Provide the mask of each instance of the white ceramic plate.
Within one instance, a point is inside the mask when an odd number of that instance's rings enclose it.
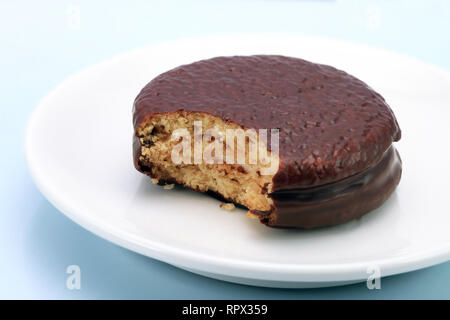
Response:
[[[383,277],[434,265],[450,258],[450,216],[448,206],[448,184],[450,180],[448,138],[450,111],[450,75],[439,69],[410,58],[378,49],[327,39],[268,34],[223,36],[185,40],[139,49],[98,64],[67,79],[42,101],[30,119],[26,135],[25,149],[30,171],[41,192],[61,211],[78,224],[112,242],[145,255],[203,275],[230,281],[255,285],[281,287],[313,287],[337,285],[367,280],[367,268],[380,268]],[[217,55],[282,54],[333,65],[361,78],[384,96],[395,112],[403,131],[403,139],[397,146],[404,161],[404,173],[397,191],[381,208],[358,220],[338,226],[309,231],[272,229],[244,216],[245,211],[240,209],[230,212],[220,209],[218,201],[205,195],[181,189],[163,190],[133,168],[131,152],[132,123],[131,118],[132,103],[141,88],[156,75],[178,65]]]

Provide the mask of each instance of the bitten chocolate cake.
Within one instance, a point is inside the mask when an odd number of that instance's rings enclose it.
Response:
[[[144,87],[135,100],[133,113],[135,133],[134,144],[134,162],[137,169],[148,175],[158,184],[178,183],[194,190],[214,192],[228,200],[249,208],[249,215],[272,227],[294,227],[311,228],[336,224],[360,217],[381,205],[391,194],[399,182],[401,174],[401,159],[391,142],[400,140],[401,133],[394,114],[382,97],[363,82],[348,74],[332,67],[285,56],[256,55],[250,56],[218,57],[178,67],[160,75]],[[221,133],[232,131],[258,132],[258,159],[250,162],[252,148],[244,146],[245,163],[222,161],[219,156],[231,149],[233,156],[239,149],[234,138],[224,134],[218,136],[204,135],[213,129]],[[212,161],[196,161],[195,143],[202,151],[219,144],[212,154]],[[181,145],[188,146],[189,152],[182,163],[173,161],[174,150]],[[260,131],[266,129],[269,133],[267,139],[261,139]],[[254,136],[246,135],[246,142],[254,141]],[[275,132],[277,140],[271,140],[270,132]],[[191,137],[179,135],[180,130]],[[266,169],[275,165],[275,171]],[[195,128],[201,124],[201,131]],[[201,132],[202,138],[196,139]]]

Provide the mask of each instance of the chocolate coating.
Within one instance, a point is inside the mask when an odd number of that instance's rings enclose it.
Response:
[[[392,142],[400,139],[401,133],[394,115],[382,97],[363,82],[344,72],[329,66],[312,63],[301,59],[280,56],[259,55],[253,56],[218,57],[178,67],[160,75],[143,88],[135,100],[133,121],[135,130],[155,114],[184,110],[190,112],[205,112],[248,128],[261,129],[280,128],[280,167],[273,180],[273,191],[308,188],[335,182],[363,171],[379,161]]]
[[[182,110],[188,112],[201,112],[220,117],[227,122],[233,122],[246,128],[261,129],[279,129],[280,135],[279,146],[280,166],[272,181],[273,185],[271,195],[273,205],[270,211],[261,212],[250,210],[270,227],[294,227],[311,228],[336,224],[358,218],[381,205],[394,191],[400,180],[402,169],[400,157],[391,143],[400,139],[401,132],[393,112],[382,97],[363,82],[344,72],[329,66],[312,63],[301,59],[279,56],[250,56],[219,57],[182,66],[161,74],[144,87],[135,100],[133,114],[135,132],[156,114],[176,112]],[[146,174],[149,170],[139,163],[140,147],[139,138],[134,139],[134,159],[136,168]]]
[[[379,163],[361,173],[352,176],[337,182],[307,189],[282,191],[274,193],[270,196],[275,201],[271,213],[252,211],[255,215],[259,215],[262,222],[273,227],[294,227],[311,228],[337,224],[358,218],[383,204],[392,193],[400,181],[402,170],[401,160],[396,149],[392,146],[387,150]],[[269,214],[273,215],[275,219],[268,219]]]

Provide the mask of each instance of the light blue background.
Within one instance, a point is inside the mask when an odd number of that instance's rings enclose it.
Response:
[[[191,36],[245,32],[279,32],[333,37],[381,47],[410,55],[450,70],[450,1],[260,1],[241,1],[23,1],[1,1],[0,6],[0,138],[1,146],[0,169],[0,298],[200,298],[209,299],[222,298],[275,299],[346,298],[450,298],[450,262],[427,269],[382,279],[382,290],[369,291],[364,284],[324,289],[298,290],[267,289],[231,284],[198,276],[123,249],[95,236],[72,222],[51,206],[35,187],[28,173],[23,154],[23,132],[30,113],[41,98],[67,76],[83,68],[124,51],[149,44]],[[66,288],[66,267],[71,264],[80,265],[82,272],[82,290],[72,292]],[[80,29],[76,25],[76,10],[80,11]]]

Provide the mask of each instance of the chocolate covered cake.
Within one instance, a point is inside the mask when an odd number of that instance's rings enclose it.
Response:
[[[133,116],[135,132],[134,143],[134,162],[137,169],[151,177],[154,182],[162,185],[176,183],[201,192],[211,191],[230,201],[247,207],[249,215],[272,227],[295,227],[310,228],[336,224],[357,218],[380,206],[391,194],[399,182],[401,174],[401,160],[392,143],[400,139],[401,133],[394,114],[381,95],[353,76],[332,67],[285,56],[256,55],[250,56],[218,57],[181,66],[160,75],[144,87],[134,102]],[[241,150],[245,161],[227,161],[223,155],[236,155]],[[183,153],[183,161],[174,161],[174,151],[181,151],[180,147],[188,148],[190,152]],[[196,146],[205,154],[205,150],[210,150],[208,159],[198,157]],[[237,145],[242,132],[247,143],[244,147]],[[256,162],[251,154],[257,149]],[[249,146],[256,141],[256,149]],[[238,132],[235,137],[227,132]],[[265,129],[268,136],[262,137]]]

